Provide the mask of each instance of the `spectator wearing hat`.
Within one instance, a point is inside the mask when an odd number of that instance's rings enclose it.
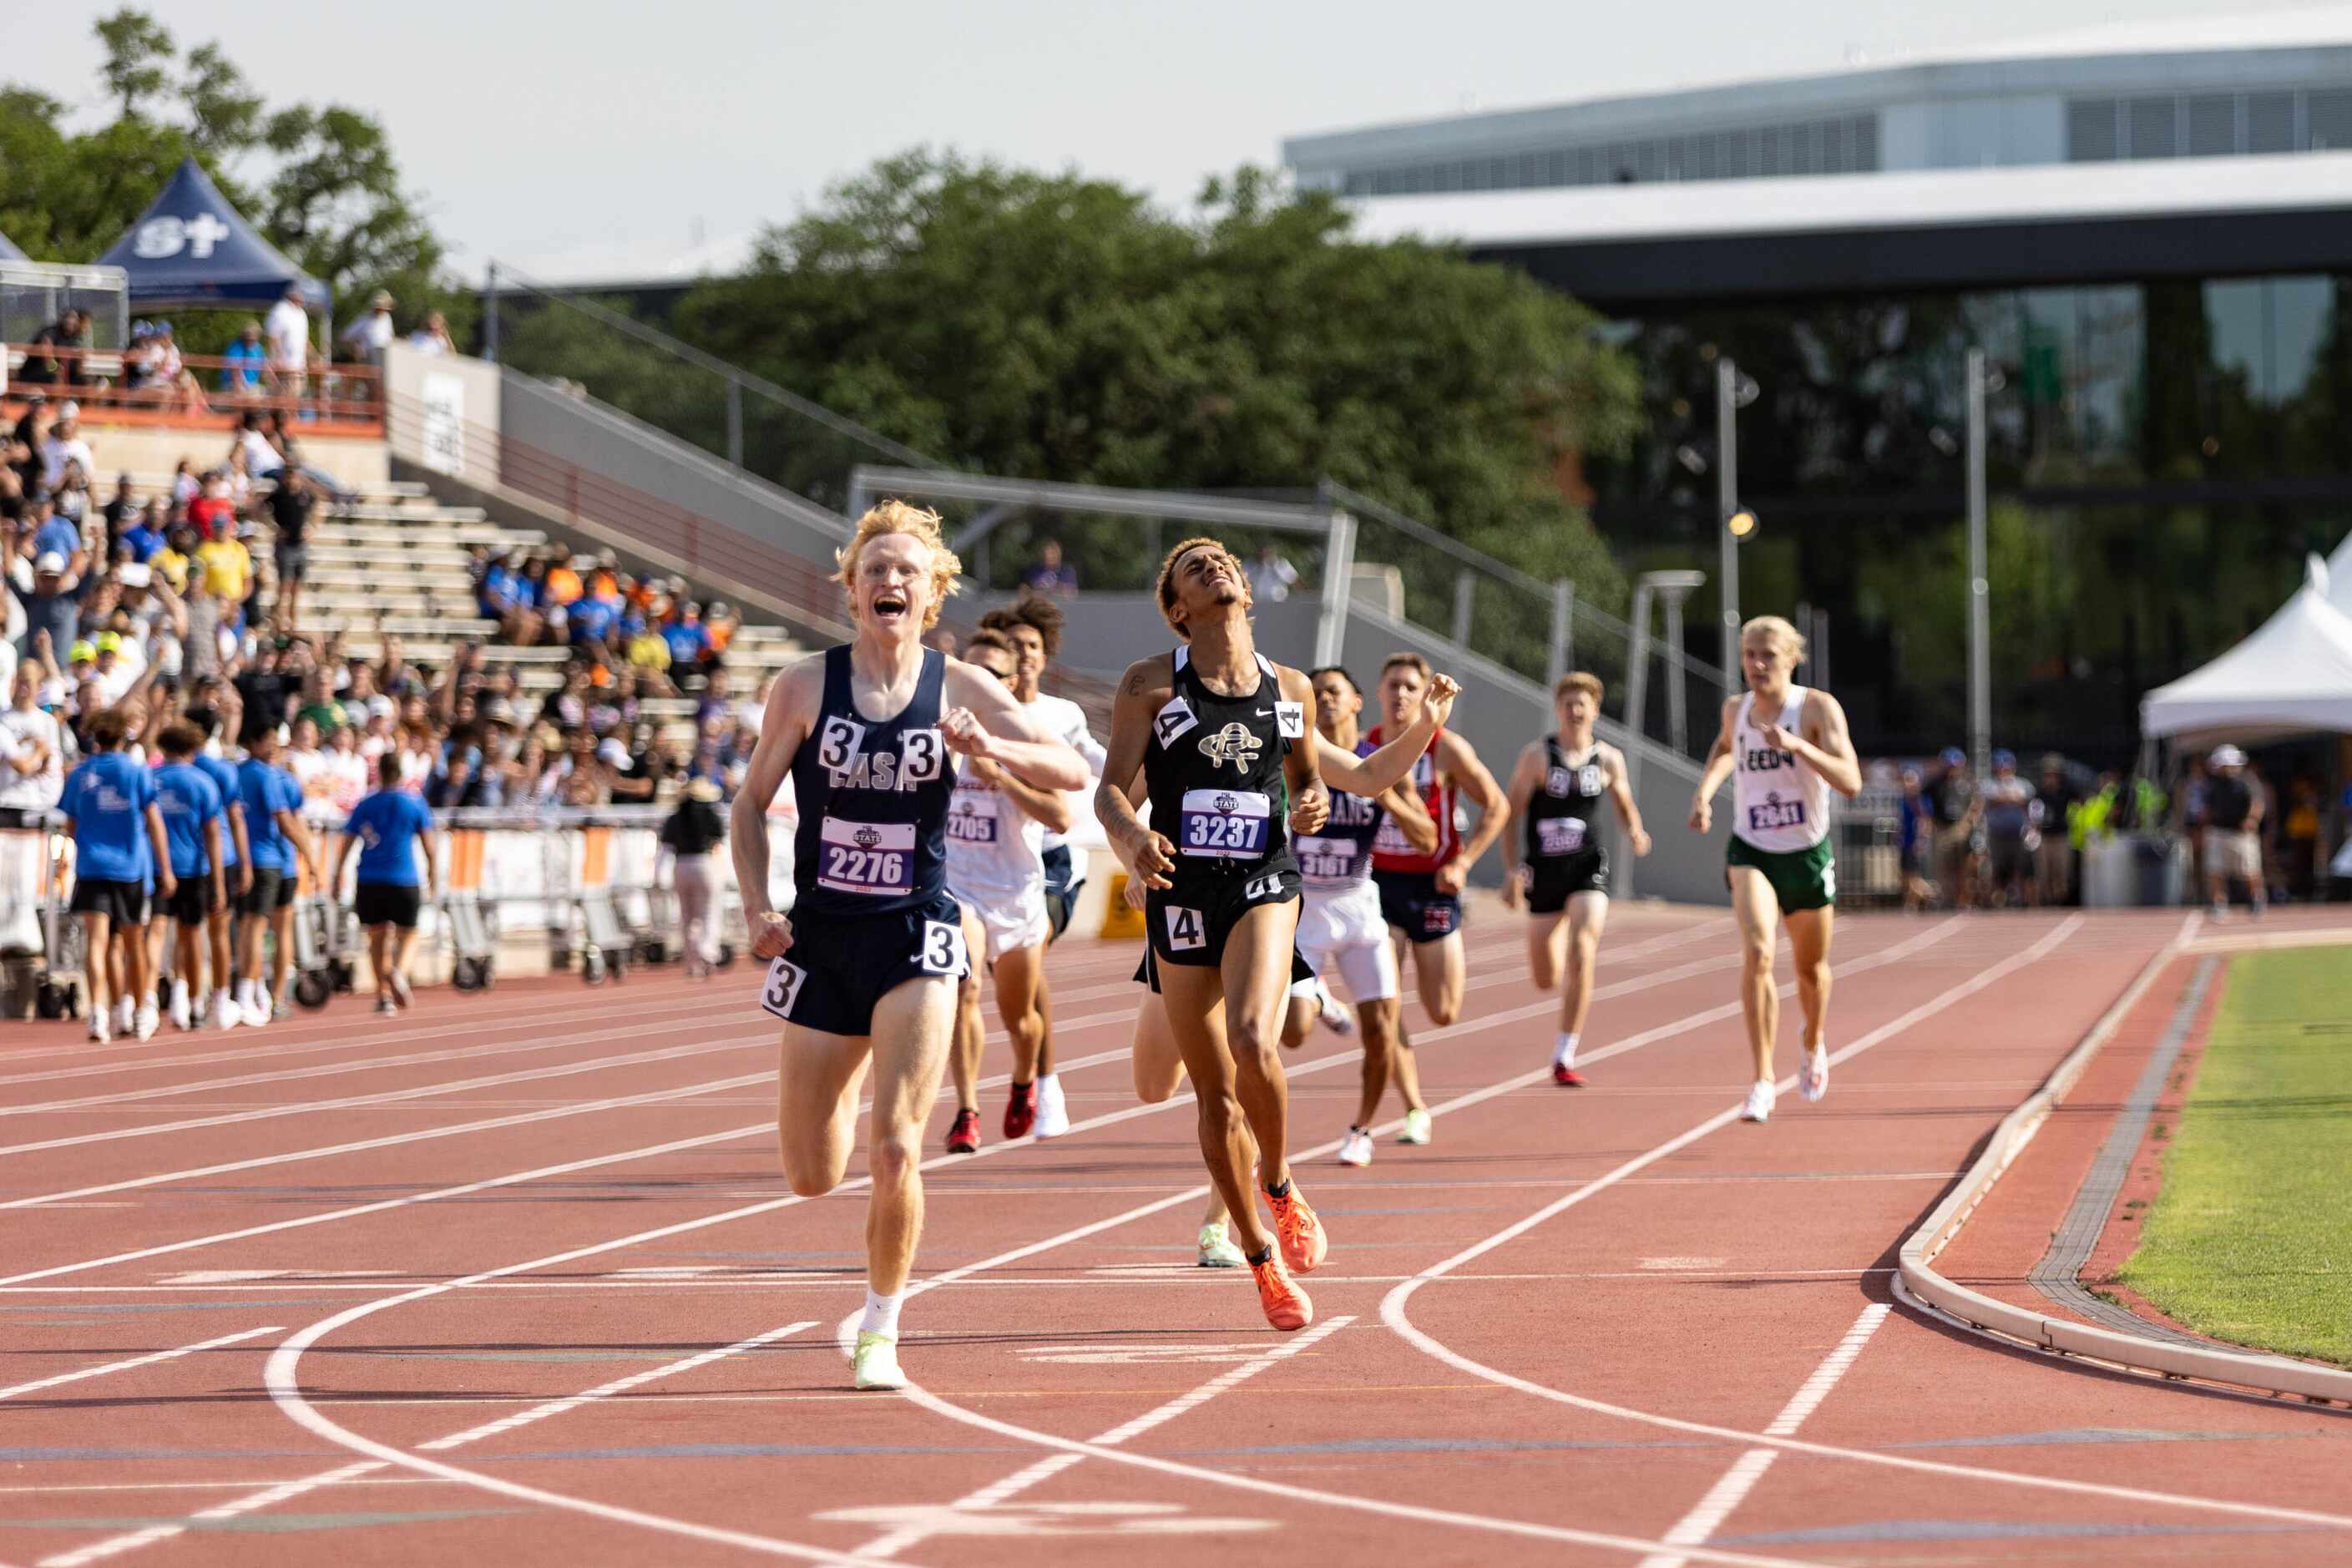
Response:
[[[54,423],[38,445],[42,489],[54,491],[64,479],[68,463],[79,463],[85,476],[95,468],[94,456],[86,439],[80,436],[79,404],[68,400],[59,407]]]
[[[51,546],[44,547],[36,533],[31,588],[22,587],[14,573],[0,574],[24,610],[26,626],[19,651],[28,658],[35,656],[36,645],[43,642],[54,648],[66,648],[75,642],[84,601],[94,584],[73,568],[68,556]]]
[[[2034,853],[2037,846],[2032,819],[2033,791],[2030,784],[2018,774],[2015,753],[2001,749],[1991,755],[1992,775],[1984,784],[1982,798],[1990,899],[1995,904],[2021,905],[2027,902],[2033,885]]]
[[[2263,813],[2263,793],[2248,767],[2245,754],[2234,745],[2224,744],[2210,753],[2204,801],[2204,859],[2211,917],[2218,921],[2227,918],[2231,880],[2246,882],[2252,911],[2258,918],[2264,910],[2267,898],[2260,839]]]
[[[368,310],[347,325],[341,335],[343,342],[358,352],[357,356],[380,369],[386,350],[395,336],[393,316],[395,300],[390,292],[379,289],[371,298]]]

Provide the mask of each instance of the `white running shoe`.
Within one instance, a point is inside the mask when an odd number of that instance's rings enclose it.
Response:
[[[159,1012],[152,1001],[138,1005],[134,1014],[133,1028],[137,1040],[143,1041],[151,1039],[157,1031],[160,1021]]]
[[[129,1034],[135,1026],[137,1007],[138,1004],[134,998],[127,994],[118,998],[112,1021],[116,1034]]]
[[[1352,1035],[1356,1025],[1353,1017],[1318,980],[1317,992],[1319,998],[1319,1020],[1323,1026],[1336,1035],[1345,1037]]]
[[[1058,1079],[1058,1074],[1047,1073],[1039,1076],[1036,1119],[1033,1131],[1034,1138],[1043,1141],[1066,1134],[1071,1130],[1066,1098]]]
[[[1432,1114],[1424,1109],[1412,1109],[1407,1110],[1396,1140],[1400,1144],[1426,1145],[1432,1142]]]
[[[236,1027],[242,1021],[242,1009],[226,989],[215,992],[211,1014],[211,1021],[214,1027],[226,1030]]]
[[[245,1022],[253,1026],[263,1026],[270,1023],[273,1016],[270,994],[266,986],[256,984],[244,1004]]]
[[[1237,1268],[1245,1266],[1245,1257],[1230,1239],[1226,1223],[1221,1221],[1203,1225],[1200,1229],[1197,1239],[1197,1266],[1202,1268]]]
[[[399,1008],[405,1009],[413,1005],[413,991],[410,982],[404,973],[395,969],[389,974],[388,983],[392,998]]]
[[[853,1359],[854,1384],[858,1390],[894,1390],[905,1387],[908,1381],[897,1360],[895,1337],[873,1331],[861,1331],[857,1336]]]
[[[88,1027],[88,1040],[92,1043],[108,1043],[112,1037],[107,1009],[101,1007],[92,1009],[89,1015]]]
[[[1763,1079],[1752,1085],[1740,1111],[1739,1120],[1761,1124],[1768,1120],[1773,1109],[1776,1094],[1774,1083]]]
[[[1801,1098],[1809,1103],[1823,1099],[1828,1087],[1830,1065],[1828,1054],[1824,1046],[1807,1053],[1800,1077],[1800,1090]]]
[[[1368,1131],[1360,1128],[1350,1128],[1344,1136],[1338,1153],[1338,1161],[1344,1165],[1361,1167],[1371,1163],[1373,1150],[1372,1141]]]
[[[176,1029],[186,1030],[194,1027],[188,986],[184,979],[173,979],[170,998],[170,1019]]]

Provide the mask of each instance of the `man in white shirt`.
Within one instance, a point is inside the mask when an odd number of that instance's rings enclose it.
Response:
[[[278,379],[278,390],[282,394],[301,395],[309,356],[310,321],[302,301],[300,283],[289,283],[282,299],[268,312],[264,324],[269,366]]]
[[[1270,544],[1262,549],[1247,572],[1254,602],[1259,604],[1286,602],[1299,579],[1298,571]]]
[[[17,668],[10,682],[10,707],[0,714],[0,811],[44,811],[53,808],[61,798],[64,773],[61,732],[57,720],[37,705],[41,680],[38,667],[27,661]]]
[[[393,312],[395,299],[387,291],[379,290],[372,298],[368,312],[352,321],[341,332],[342,341],[362,348],[371,364],[382,365],[383,353],[394,337]]]
[[[68,462],[79,462],[85,476],[96,471],[94,458],[89,444],[80,437],[79,429],[79,405],[68,401],[60,407],[58,420],[41,445],[40,453],[44,487],[53,492],[62,480]]]

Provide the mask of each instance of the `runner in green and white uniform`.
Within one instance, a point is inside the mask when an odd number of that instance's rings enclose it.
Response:
[[[1799,1085],[1804,1099],[1816,1101],[1826,1092],[1829,1067],[1826,1039],[1835,887],[1829,814],[1831,792],[1852,797],[1862,782],[1843,708],[1828,693],[1791,684],[1790,674],[1804,656],[1804,641],[1790,623],[1775,616],[1750,619],[1742,628],[1741,662],[1749,692],[1724,704],[1721,727],[1694,800],[1689,825],[1702,835],[1711,827],[1711,798],[1728,775],[1734,784],[1735,816],[1727,855],[1727,877],[1743,942],[1742,1006],[1756,1073],[1741,1118],[1758,1123],[1769,1119],[1775,1098],[1774,1056],[1780,1003],[1773,970],[1777,926],[1787,923],[1805,1026],[1805,1056]]]

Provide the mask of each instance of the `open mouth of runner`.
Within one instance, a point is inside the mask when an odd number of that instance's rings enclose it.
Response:
[[[901,589],[887,588],[878,591],[871,603],[871,613],[878,624],[894,625],[902,623],[908,615],[909,606],[908,597]]]

